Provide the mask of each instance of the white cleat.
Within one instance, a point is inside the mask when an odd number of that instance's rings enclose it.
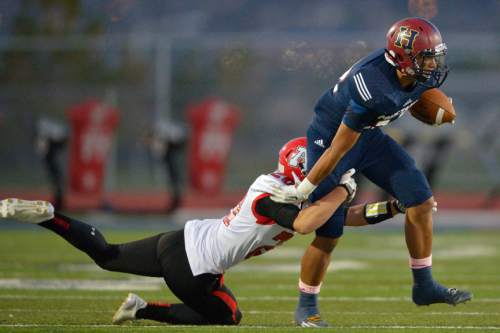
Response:
[[[303,327],[318,328],[322,328],[329,327],[329,324],[321,318],[319,314],[317,314],[308,317],[300,322],[296,322],[298,326]]]
[[[52,219],[54,216],[54,208],[51,203],[44,201],[31,201],[12,198],[0,200],[0,217],[13,219],[21,222],[32,223],[38,223]]]
[[[145,301],[135,294],[129,293],[127,297],[120,306],[113,316],[112,323],[116,325],[119,325],[129,320],[135,320],[137,311],[146,307],[147,305],[146,301]]]

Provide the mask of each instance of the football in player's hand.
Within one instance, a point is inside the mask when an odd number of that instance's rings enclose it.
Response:
[[[437,126],[446,123],[454,123],[456,115],[451,99],[440,90],[436,88],[427,90],[423,93],[417,103],[414,104],[409,110],[413,117],[427,124]]]

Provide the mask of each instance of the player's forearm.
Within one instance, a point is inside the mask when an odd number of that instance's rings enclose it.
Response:
[[[361,205],[355,205],[350,207],[346,210],[345,223],[346,226],[363,226],[368,225],[368,223],[365,218],[364,215],[364,209],[365,205],[363,204],[359,204]]]
[[[330,146],[321,156],[308,174],[307,179],[313,184],[317,185],[330,174],[334,169],[338,163],[338,162],[342,157],[345,153],[345,152],[334,151]]]
[[[333,171],[342,157],[351,149],[359,138],[360,134],[343,124],[341,124],[329,148],[324,151],[324,152],[309,172],[307,178],[312,184],[317,185]]]
[[[311,204],[308,208],[302,209],[294,221],[293,225],[293,229],[300,234],[307,234],[319,228],[330,218],[337,209],[347,198],[347,190],[343,187],[339,186],[321,199]]]

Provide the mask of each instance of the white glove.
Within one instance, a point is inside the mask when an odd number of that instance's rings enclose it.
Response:
[[[299,186],[301,183],[300,179],[293,173],[292,173],[294,180],[294,185],[286,185],[282,186],[275,184],[272,189],[270,195],[271,193],[271,200],[282,203],[299,203],[307,199],[308,195],[303,193],[299,190]]]
[[[351,177],[355,174],[355,170],[356,169],[352,168],[347,171],[347,172],[343,174],[339,182],[339,185],[344,187],[348,193],[348,196],[346,200],[347,203],[351,202],[354,198],[356,194],[357,186],[355,180]]]

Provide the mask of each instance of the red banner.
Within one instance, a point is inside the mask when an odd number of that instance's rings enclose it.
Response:
[[[105,167],[106,159],[110,151],[114,132],[119,120],[118,111],[97,100],[90,100],[80,104],[69,108],[68,115],[71,126],[71,132],[69,156],[69,167],[70,190],[79,194],[96,195],[100,196],[103,188]]]
[[[210,193],[217,193],[222,189],[224,174],[232,142],[234,131],[238,123],[239,117],[239,111],[237,107],[227,103],[217,98],[211,98],[188,108],[188,115],[192,130],[190,143],[189,160],[189,164],[190,184],[192,189],[203,192]]]

